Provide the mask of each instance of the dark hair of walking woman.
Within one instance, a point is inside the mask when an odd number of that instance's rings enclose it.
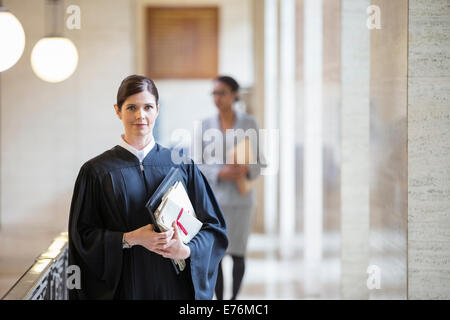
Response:
[[[239,90],[240,87],[237,81],[233,78],[229,76],[218,76],[218,77],[214,79],[214,81],[218,81],[223,83],[227,85],[230,88],[231,92],[236,93],[236,96],[235,101],[238,101],[239,99],[239,98],[237,94]]]

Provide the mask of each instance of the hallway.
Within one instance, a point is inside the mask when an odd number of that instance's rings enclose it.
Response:
[[[205,155],[204,142],[216,140],[214,128],[234,128],[238,113],[246,116],[255,131],[242,131],[244,137],[257,136],[258,165],[264,165],[253,185],[256,204],[236,193],[238,184],[230,186],[235,198],[216,197],[231,207],[236,198],[247,212],[254,210],[242,288],[237,298],[253,300],[288,299],[374,300],[379,299],[450,299],[450,7],[449,0],[119,0],[74,0],[72,4],[62,0],[0,0],[0,227],[0,298],[21,278],[58,235],[67,231],[74,185],[82,164],[122,142],[124,128],[115,108],[118,89],[124,77],[138,73],[154,80],[159,92],[157,113],[150,139],[173,151],[187,146],[200,166]],[[38,298],[47,298],[59,290],[65,292],[64,276],[49,267],[36,276],[52,287]],[[213,79],[222,74],[237,79],[238,89],[217,90]],[[225,298],[231,296],[231,257],[224,257]],[[36,45],[42,40],[51,41],[62,37],[68,45],[45,52]],[[219,100],[229,98],[229,123],[223,125]],[[204,136],[202,120],[213,118],[213,131]],[[210,186],[222,179],[211,163]],[[114,209],[129,203],[123,195],[108,198],[119,203]],[[196,147],[199,132],[201,152]],[[250,179],[249,164],[244,178]],[[52,264],[68,262],[56,259]],[[200,162],[194,155],[201,153]]]
[[[339,235],[335,233],[326,233],[323,240],[324,248],[324,254],[320,272],[323,276],[319,285],[319,294],[313,295],[306,293],[304,289],[305,273],[303,254],[303,243],[301,235],[297,235],[292,242],[292,257],[282,258],[277,249],[276,241],[267,236],[254,234],[250,237],[248,259],[246,273],[243,282],[243,287],[237,299],[250,300],[275,300],[280,299],[287,300],[310,299],[340,299],[340,272],[339,249]],[[224,272],[231,276],[229,260],[225,260],[224,265]],[[228,290],[231,293],[231,281],[228,281]],[[225,298],[231,294],[225,294]]]

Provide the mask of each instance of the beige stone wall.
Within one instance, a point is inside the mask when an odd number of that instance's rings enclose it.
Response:
[[[71,195],[74,181],[79,168],[84,161],[114,145],[121,130],[121,123],[116,118],[113,108],[118,87],[122,78],[134,70],[132,30],[130,23],[132,15],[130,2],[126,0],[115,1],[114,7],[108,0],[93,1],[81,0],[72,2],[80,6],[82,18],[80,30],[65,30],[65,36],[69,37],[77,47],[79,54],[79,65],[72,77],[61,83],[53,84],[45,82],[36,77],[31,68],[30,61],[30,54],[34,45],[44,34],[44,1],[26,0],[10,0],[3,3],[13,11],[22,23],[26,34],[26,46],[23,56],[15,66],[2,74],[2,182],[3,190],[2,219],[4,223],[34,224],[33,220],[40,221],[39,226],[60,229],[65,227],[69,199]]]
[[[52,239],[67,228],[69,209],[75,179],[82,164],[92,157],[114,146],[122,129],[121,122],[116,118],[113,106],[121,79],[134,71],[133,11],[129,0],[116,0],[112,6],[110,0],[82,0],[64,1],[65,7],[71,4],[79,5],[81,10],[81,30],[65,30],[64,34],[74,42],[79,52],[79,65],[73,76],[63,82],[55,84],[47,83],[36,77],[31,68],[30,55],[34,44],[45,35],[44,0],[7,0],[2,3],[11,10],[22,23],[26,36],[26,45],[23,55],[16,65],[1,74],[1,183],[2,189],[0,247],[0,296],[3,282],[10,285],[30,266],[33,261],[50,243]]]
[[[408,299],[450,299],[450,149],[449,145],[450,125],[450,2],[446,0],[423,1],[409,0],[409,51],[408,80]]]

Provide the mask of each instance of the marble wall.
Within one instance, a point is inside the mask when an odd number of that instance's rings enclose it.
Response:
[[[431,1],[409,0],[409,40],[408,89],[408,299],[450,299],[450,143],[450,0],[435,0]]]
[[[342,75],[342,178],[341,182],[342,216],[342,298],[399,299],[450,299],[450,293],[450,210],[450,150],[448,140],[450,129],[450,0],[429,1],[409,0],[372,0],[369,4],[380,8],[380,27],[369,31],[356,28],[356,12],[362,19],[364,6],[370,6],[360,2],[357,10],[355,2],[343,0],[342,5],[343,40]],[[377,267],[380,287],[366,287],[366,278],[370,283],[371,274],[363,274],[363,266]],[[370,47],[362,47],[367,36],[363,32],[370,32]],[[365,90],[368,71],[370,75],[370,94]],[[367,108],[366,97],[370,97],[370,109]],[[352,88],[351,79],[359,81]],[[362,48],[368,49],[364,58]],[[358,105],[352,106],[352,101],[358,101]],[[365,63],[370,61],[370,71]]]

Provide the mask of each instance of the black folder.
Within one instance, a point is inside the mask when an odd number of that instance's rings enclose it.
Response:
[[[148,201],[146,207],[148,211],[153,225],[156,232],[161,232],[156,220],[154,213],[158,207],[161,203],[162,198],[169,189],[172,186],[178,181],[183,183],[183,179],[179,169],[175,167],[172,167],[166,176]],[[171,261],[178,276],[179,271],[177,266],[173,260]]]

